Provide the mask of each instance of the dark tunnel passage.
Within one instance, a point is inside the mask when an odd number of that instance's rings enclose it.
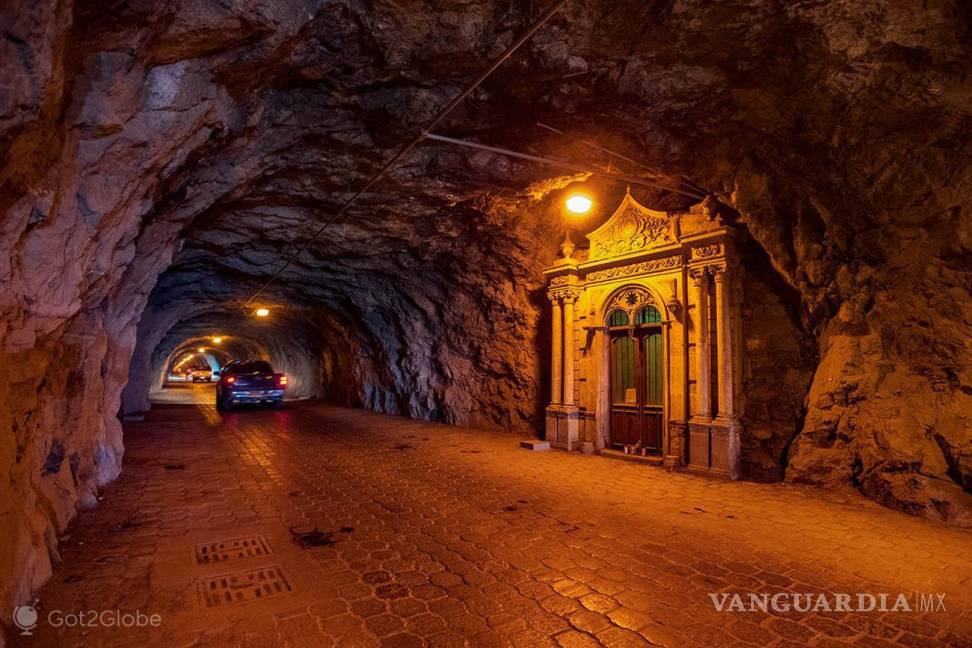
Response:
[[[610,408],[649,419],[659,439],[682,438],[654,458],[677,471],[690,465],[692,434],[712,462],[712,429],[724,425],[742,480],[815,486],[956,527],[972,527],[972,119],[969,107],[972,52],[969,9],[962,2],[667,2],[571,0],[428,133],[430,120],[542,15],[533,2],[329,2],[320,0],[136,3],[13,1],[0,6],[0,321],[0,623],[50,578],[59,558],[59,537],[124,470],[125,421],[141,418],[184,358],[263,359],[288,376],[287,397],[538,439],[568,428],[566,448],[602,452]],[[565,200],[578,191],[594,200],[589,213],[570,214]],[[614,451],[648,451],[633,436]],[[400,159],[392,157],[414,138],[423,140]],[[653,364],[662,350],[682,363]],[[391,160],[398,160],[378,182],[368,182]]]
[[[325,374],[325,365],[331,370],[333,366],[320,331],[310,325],[303,318],[297,319],[280,308],[265,319],[253,318],[251,322],[233,313],[205,311],[176,322],[160,338],[146,336],[146,349],[137,347],[129,373],[130,378],[123,396],[123,411],[132,413],[148,409],[151,394],[163,388],[174,363],[185,357],[193,365],[200,364],[191,360],[193,356],[213,354],[221,367],[231,360],[267,360],[276,370],[289,376],[288,397],[296,399],[320,398],[328,387],[332,373]],[[148,346],[150,339],[159,339],[153,347]]]

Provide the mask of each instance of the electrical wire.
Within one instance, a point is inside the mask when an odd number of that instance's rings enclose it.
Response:
[[[615,157],[630,163],[646,171],[660,179],[664,179],[682,186],[685,189],[694,193],[700,193],[703,198],[711,192],[701,187],[683,179],[668,175],[656,169],[622,154],[590,141],[572,136],[559,129],[541,122],[537,122],[537,126],[544,129],[562,136],[569,140],[582,144],[604,153],[610,156]]]
[[[534,155],[511,150],[430,133],[426,136],[430,140],[437,141],[491,152],[506,156],[560,167],[583,173],[587,173],[632,184],[641,185],[681,194],[696,200],[703,200],[706,195],[694,190],[685,190],[635,176],[610,172],[600,171],[588,166],[562,159]]]

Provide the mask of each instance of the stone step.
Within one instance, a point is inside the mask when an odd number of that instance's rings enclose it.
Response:
[[[533,451],[545,451],[550,449],[550,442],[539,440],[534,440],[520,440],[520,447],[526,449]]]
[[[599,455],[610,458],[651,465],[663,465],[664,460],[662,456],[654,455],[643,456],[631,454],[627,454],[622,451],[611,449],[602,449]]]

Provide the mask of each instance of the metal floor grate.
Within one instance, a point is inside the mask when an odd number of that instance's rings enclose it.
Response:
[[[247,537],[199,544],[195,546],[195,559],[197,564],[208,564],[221,563],[253,557],[262,557],[270,554],[269,545],[262,536]]]
[[[238,572],[214,577],[203,578],[201,582],[202,593],[207,607],[217,607],[254,601],[289,593],[293,590],[280,567],[274,566],[265,568]]]

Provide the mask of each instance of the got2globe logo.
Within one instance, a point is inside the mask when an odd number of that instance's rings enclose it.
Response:
[[[13,620],[15,625],[22,631],[20,635],[28,636],[32,636],[32,630],[37,627],[38,620],[39,616],[36,607],[38,600],[36,600],[30,605],[19,606],[14,609]]]
[[[57,609],[47,611],[44,619],[47,624],[55,628],[159,628],[162,624],[162,617],[158,614],[149,614],[139,610],[126,611],[118,609],[90,610],[67,612]],[[13,624],[21,630],[21,635],[32,636],[40,620],[37,599],[32,604],[15,607],[13,613]]]

